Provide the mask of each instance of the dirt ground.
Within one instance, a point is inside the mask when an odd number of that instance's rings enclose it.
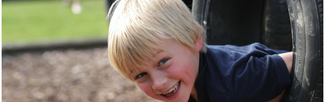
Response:
[[[110,65],[107,57],[106,48],[94,48],[92,49],[75,50],[73,49],[48,51],[35,53],[21,53],[17,55],[9,55],[3,54],[2,59],[2,101],[5,102],[158,102],[158,101],[148,97],[143,93],[134,85],[116,72]]]

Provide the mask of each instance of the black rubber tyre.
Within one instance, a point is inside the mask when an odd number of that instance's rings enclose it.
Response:
[[[266,0],[266,2],[265,7],[266,5],[264,21],[265,28],[264,32],[265,36],[265,45],[269,47],[274,49],[291,51],[292,49],[292,43],[290,23],[287,4],[286,1],[287,0]]]
[[[323,0],[287,0],[293,37],[293,49],[294,53],[292,74],[293,82],[290,90],[287,90],[289,93],[287,98],[286,96],[284,101],[291,102],[323,102]]]
[[[192,13],[197,21],[204,27],[204,32],[207,37],[207,43],[210,45],[222,45],[226,44],[241,45],[245,45],[250,44],[254,42],[259,42],[264,43],[263,34],[263,26],[264,8],[265,0],[253,0],[248,2],[244,0],[193,0]]]

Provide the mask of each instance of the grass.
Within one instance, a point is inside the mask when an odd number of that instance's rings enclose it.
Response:
[[[82,1],[83,10],[81,14],[77,15],[73,14],[70,8],[64,5],[61,0],[57,0],[55,1],[30,1],[8,2],[2,2],[2,44],[4,45],[11,44],[32,43],[53,42],[71,40],[83,39],[87,39],[106,38],[107,34],[108,24],[106,20],[106,13],[104,1],[100,0]]]

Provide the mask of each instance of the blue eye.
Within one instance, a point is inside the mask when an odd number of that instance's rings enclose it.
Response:
[[[160,61],[158,65],[159,66],[160,66],[166,63],[169,59],[164,59]]]
[[[137,80],[137,79],[141,78],[147,74],[146,72],[141,72],[143,73],[138,74],[135,79]]]

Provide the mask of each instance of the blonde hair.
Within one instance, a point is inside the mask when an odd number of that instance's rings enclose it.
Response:
[[[109,22],[108,49],[108,53],[110,64],[119,72],[128,79],[132,81],[135,79],[128,75],[141,69],[146,65],[145,58],[151,58],[152,54],[153,56],[157,50],[161,50],[159,42],[162,39],[168,39],[172,38],[186,46],[191,49],[194,48],[196,39],[202,34],[202,28],[194,19],[186,5],[180,0],[118,0],[112,6],[108,15]],[[205,35],[201,35],[203,40],[203,46],[201,50],[203,53],[206,50]],[[132,66],[134,70],[130,70]]]

